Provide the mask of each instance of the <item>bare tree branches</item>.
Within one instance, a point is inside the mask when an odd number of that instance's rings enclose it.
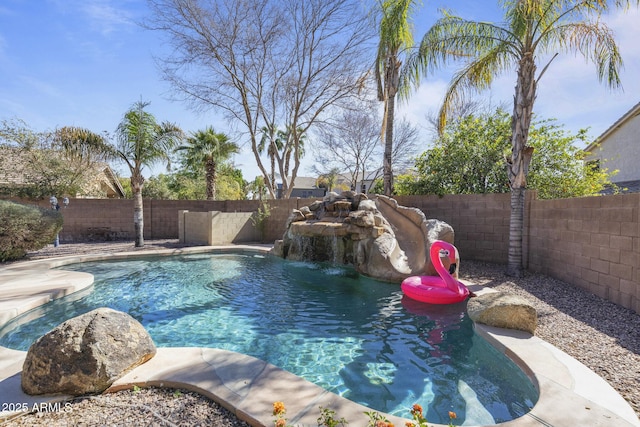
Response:
[[[366,181],[372,181],[382,176],[382,167],[380,161],[384,147],[381,141],[380,132],[380,116],[378,106],[373,104],[364,104],[356,108],[344,109],[341,114],[336,114],[333,120],[322,125],[316,133],[316,142],[313,147],[314,155],[317,161],[313,168],[315,173],[327,175],[333,170],[338,170],[348,175],[349,185],[356,190],[357,184]],[[399,171],[406,171],[413,163],[413,158],[417,153],[419,131],[406,120],[395,121],[395,142],[393,148],[393,169]]]
[[[172,54],[158,62],[164,77],[181,97],[197,110],[214,109],[221,112],[232,122],[237,124],[250,143],[256,162],[264,177],[271,197],[275,197],[276,192],[260,154],[259,145],[262,127],[288,128],[290,136],[275,157],[283,182],[283,195],[290,196],[302,155],[301,138],[309,129],[331,106],[340,104],[357,92],[360,78],[366,73],[367,61],[363,59],[370,36],[366,13],[358,0],[148,0],[155,17],[146,26],[164,32],[173,48]],[[287,157],[292,160],[291,166],[286,161]]]

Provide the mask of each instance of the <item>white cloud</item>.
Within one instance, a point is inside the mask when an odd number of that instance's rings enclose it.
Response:
[[[420,86],[417,91],[413,93],[407,102],[401,101],[397,103],[397,109],[398,115],[415,124],[424,123],[427,117],[436,115],[441,105],[448,83],[449,82],[441,78],[427,77]]]
[[[91,1],[81,1],[80,4],[81,9],[89,19],[100,31],[104,36],[122,28],[133,24],[129,11],[123,8],[118,8],[112,1],[106,0],[93,0]]]
[[[24,85],[29,87],[42,96],[53,97],[55,98],[64,96],[63,94],[56,86],[49,83],[43,80],[27,75],[21,75],[23,76],[18,76],[18,80],[24,83]]]
[[[130,26],[134,25],[132,9],[127,4],[127,0],[49,0],[60,11],[68,15],[77,15],[79,11],[82,16],[77,20],[80,24],[82,20],[86,20],[87,26],[93,30],[98,32],[104,36],[106,36]]]

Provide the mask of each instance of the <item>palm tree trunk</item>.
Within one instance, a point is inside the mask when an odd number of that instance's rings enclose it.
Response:
[[[274,190],[274,192],[276,188],[275,175],[275,163],[276,149],[274,145],[272,144],[269,151],[270,161],[271,170],[270,181],[271,186]]]
[[[205,175],[206,183],[206,200],[215,200],[215,163],[210,159],[206,161],[205,167],[206,171]]]
[[[138,176],[132,175],[131,180],[132,189],[134,204],[134,221],[135,243],[135,247],[143,247],[144,243],[143,228],[144,230],[142,190],[144,180],[142,176]]]
[[[532,117],[533,106],[536,94],[536,86],[535,75],[536,67],[532,54],[527,54],[521,59],[518,70],[518,76],[512,121],[512,150],[508,169],[511,191],[511,204],[510,229],[507,274],[511,276],[522,277],[524,273],[522,250],[524,222],[524,197],[529,166],[534,148],[527,146],[528,134]]]
[[[212,199],[210,200],[214,200],[216,199],[217,185],[217,164],[218,163],[214,162],[212,163],[211,172],[212,184],[211,189],[211,193]]]
[[[391,196],[393,192],[393,173],[392,166],[393,144],[393,136],[395,109],[395,101],[399,86],[400,71],[401,63],[398,59],[397,53],[390,55],[387,59],[387,63],[385,69],[386,100],[384,121],[385,125],[385,141],[383,159],[383,173],[384,195]]]
[[[392,162],[393,140],[393,129],[395,110],[395,93],[389,97],[387,105],[387,113],[385,135],[385,140],[383,160],[383,172],[384,194],[386,196],[391,196],[393,192],[393,179]]]
[[[523,232],[524,226],[525,188],[512,188],[511,192],[510,205],[511,207],[510,216],[508,263],[506,274],[513,277],[523,277],[524,273],[522,258],[523,251],[522,250]]]

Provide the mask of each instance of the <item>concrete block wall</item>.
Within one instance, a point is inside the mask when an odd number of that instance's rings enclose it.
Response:
[[[211,218],[211,237],[209,245],[217,245],[233,243],[240,243],[255,242],[260,240],[259,232],[253,225],[252,218],[253,212],[228,212],[226,213],[218,213]]]
[[[455,234],[455,243],[461,254],[461,257],[480,261],[506,263],[508,248],[509,224],[510,210],[510,194],[488,194],[486,195],[446,195],[442,197],[434,196],[401,196],[395,197],[400,205],[415,207],[423,211],[427,219],[440,219],[453,227]]]
[[[181,210],[178,212],[179,236],[179,242],[196,245],[211,245],[212,235],[212,228],[213,218],[220,213],[216,211],[202,212],[190,212],[185,210]]]
[[[583,198],[552,200],[535,200],[531,203],[529,234],[528,266],[529,270],[560,279],[634,311],[640,314],[640,194],[630,194]]]
[[[245,243],[258,241],[260,238],[258,230],[254,227],[252,219],[254,212],[221,212],[217,211],[201,212],[191,212],[184,210],[178,210],[178,239],[182,243],[201,245],[220,245],[234,243]]]
[[[60,234],[61,242],[68,242],[86,240],[118,240],[134,238],[133,212],[133,200],[105,199],[71,199],[69,207],[59,209],[63,216],[64,222],[63,229]],[[150,225],[149,212],[145,212],[145,229]],[[42,207],[47,207],[49,203],[44,203]]]
[[[191,212],[207,212],[212,211],[227,212],[227,201],[185,200],[144,200],[145,228],[144,232],[145,238],[152,239],[173,239],[178,237],[177,233],[178,227],[178,210],[188,210]],[[247,209],[250,209],[251,205],[247,205]]]

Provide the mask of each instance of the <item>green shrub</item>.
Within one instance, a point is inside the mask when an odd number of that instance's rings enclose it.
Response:
[[[53,241],[57,233],[62,229],[63,219],[59,212],[38,207],[24,205],[4,200],[0,200],[0,237],[0,262],[23,258],[27,252],[40,249]]]

